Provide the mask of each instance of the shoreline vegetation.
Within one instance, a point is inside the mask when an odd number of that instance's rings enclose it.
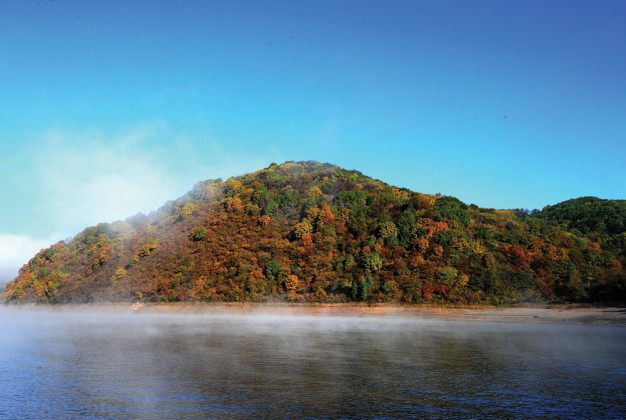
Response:
[[[135,304],[123,303],[69,304],[54,305],[40,304],[6,305],[4,309],[17,311],[28,310],[126,312],[137,313],[203,315],[259,315],[333,317],[365,317],[414,318],[418,321],[495,322],[546,324],[603,325],[626,327],[626,308],[614,306],[596,306],[576,304],[519,304],[502,307],[479,305],[450,305],[446,306],[424,305],[358,304],[331,304],[257,303],[136,303]]]

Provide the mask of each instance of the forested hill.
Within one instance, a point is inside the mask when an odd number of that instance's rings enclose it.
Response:
[[[122,221],[87,228],[70,241],[58,243],[42,251],[21,268],[18,277],[8,284],[3,295],[11,302],[195,301],[410,302],[506,303],[520,301],[603,301],[622,302],[626,299],[626,280],[624,246],[624,203],[587,198],[565,202],[530,215],[523,211],[486,209],[466,205],[454,197],[428,195],[393,187],[357,172],[315,162],[288,162],[224,181],[217,179],[198,183],[190,192],[147,216],[138,215]],[[616,207],[616,214],[609,210],[588,211],[580,218],[580,206],[586,209],[587,201],[600,209]]]
[[[589,237],[598,242],[603,248],[623,257],[626,257],[626,200],[609,200],[592,197],[575,198],[552,206],[547,206],[540,212],[534,214],[533,216],[550,224],[570,230],[579,236]]]

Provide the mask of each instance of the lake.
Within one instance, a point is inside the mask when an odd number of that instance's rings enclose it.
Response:
[[[240,313],[215,311],[204,313],[85,309],[7,308],[0,308],[0,418],[353,418],[572,418],[626,418],[626,328],[620,326],[541,324],[513,322],[466,322],[420,318],[413,316],[340,315],[307,315],[303,313]]]

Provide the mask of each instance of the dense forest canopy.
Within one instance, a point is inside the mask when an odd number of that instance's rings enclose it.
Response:
[[[552,206],[547,206],[540,212],[534,213],[535,217],[548,223],[571,231],[580,236],[589,237],[596,241],[605,249],[622,256],[626,256],[626,200],[609,200],[592,197],[575,198]]]
[[[602,301],[623,302],[626,296],[626,243],[625,239],[626,201],[585,197],[550,206],[539,212],[485,209],[466,204],[453,197],[423,194],[392,186],[350,170],[315,162],[288,162],[234,178],[202,181],[184,196],[147,215],[139,214],[122,221],[89,227],[69,241],[60,242],[40,252],[22,267],[17,278],[7,284],[4,295],[9,302],[20,302],[199,301],[390,302],[511,303],[521,301]]]

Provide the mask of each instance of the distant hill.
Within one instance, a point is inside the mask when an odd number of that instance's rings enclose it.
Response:
[[[602,301],[625,302],[626,282],[624,246],[624,201],[583,198],[551,206],[533,214],[512,210],[483,209],[448,196],[434,196],[394,187],[354,171],[315,162],[289,162],[223,181],[219,179],[199,182],[189,193],[148,215],[139,214],[122,221],[89,227],[66,243],[60,242],[34,256],[3,292],[8,302],[45,302],[50,303],[128,301],[198,301],[397,302],[508,303],[520,301]]]
[[[568,200],[552,206],[548,206],[533,216],[551,225],[569,230],[580,236],[589,237],[598,242],[603,249],[626,258],[626,200],[609,200],[592,197],[582,197],[575,199]]]

